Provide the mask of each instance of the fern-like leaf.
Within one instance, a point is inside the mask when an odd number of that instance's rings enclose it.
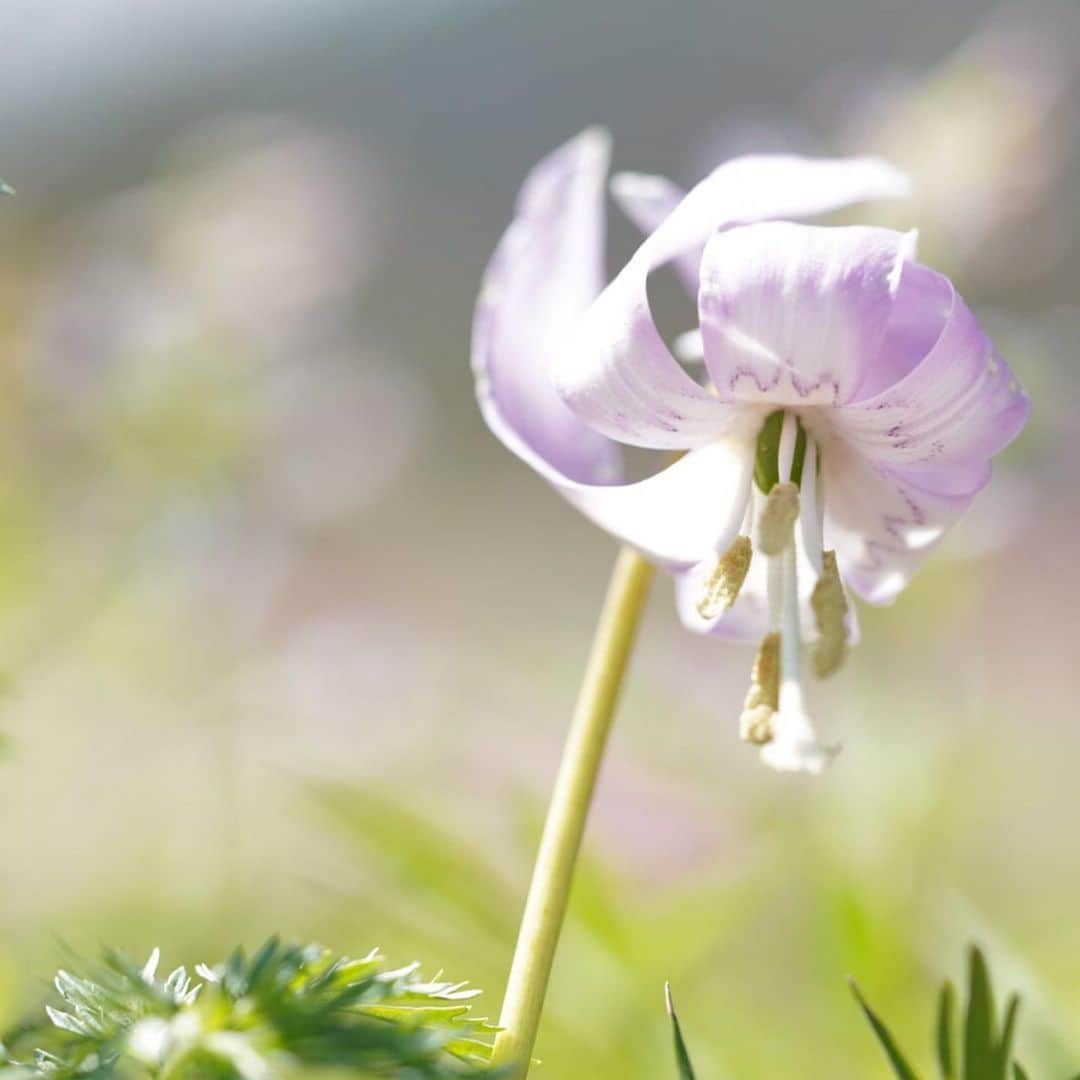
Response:
[[[103,964],[89,977],[61,971],[55,979],[57,1001],[45,1007],[47,1020],[12,1033],[0,1047],[0,1077],[100,1080],[227,1080],[287,1076],[301,1068],[341,1068],[405,1080],[456,1080],[496,1076],[490,1065],[492,1027],[471,1015],[469,1002],[478,993],[462,983],[423,979],[416,964],[388,971],[378,951],[359,959],[335,957],[319,946],[286,944],[273,937],[250,958],[239,948],[218,966],[199,965],[194,978],[180,967],[159,981],[156,952],[142,967],[118,953],[107,953]]]

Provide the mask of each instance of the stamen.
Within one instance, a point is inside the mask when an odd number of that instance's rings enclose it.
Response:
[[[835,551],[829,550],[822,554],[822,570],[811,595],[811,606],[815,616],[819,637],[813,648],[811,656],[812,665],[816,675],[823,678],[835,672],[842,664],[846,654],[847,634],[846,620],[848,611],[848,604],[838,569]]]
[[[701,594],[696,605],[698,613],[705,619],[715,619],[727,612],[735,602],[747,576],[752,558],[752,546],[749,535],[753,521],[756,495],[752,482],[753,460],[747,457],[742,460],[741,497],[732,502],[729,514],[718,537],[715,562],[709,576],[705,579]]]
[[[815,573],[820,576],[822,572],[822,551],[823,545],[822,524],[823,516],[820,509],[819,496],[819,478],[817,474],[818,457],[816,441],[807,437],[800,487],[799,523],[804,547],[808,559]]]
[[[798,577],[796,552],[793,546],[788,548],[781,563],[783,576],[782,581],[781,636],[780,670],[784,692],[789,699],[796,699],[801,708],[801,634],[799,614]]]
[[[752,546],[748,536],[739,534],[725,552],[718,555],[714,569],[705,583],[702,594],[697,604],[698,613],[705,619],[714,619],[728,611],[736,601],[750,567],[752,558]]]
[[[791,545],[794,525],[799,513],[799,488],[789,480],[775,484],[768,494],[758,520],[758,549],[764,554],[771,556],[778,556]]]
[[[746,741],[759,746],[767,744],[773,737],[772,720],[779,703],[779,664],[780,634],[771,631],[764,638],[759,647],[752,670],[750,687],[746,697],[740,720],[740,736]]]

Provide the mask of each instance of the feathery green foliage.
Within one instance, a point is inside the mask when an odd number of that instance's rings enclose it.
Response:
[[[142,968],[117,953],[107,953],[104,964],[89,977],[59,972],[55,981],[59,1005],[46,1007],[48,1020],[16,1030],[5,1042],[0,1077],[113,1080],[267,1080],[309,1070],[347,1070],[352,1075],[413,1080],[444,1080],[496,1075],[489,1066],[491,1026],[471,1017],[469,1001],[478,994],[461,983],[423,980],[416,965],[387,971],[377,951],[357,960],[335,958],[321,946],[285,944],[273,937],[250,958],[240,948],[215,969],[200,964],[193,979],[180,967],[163,980],[156,978],[157,951]]]
[[[1026,1080],[1027,1074],[1020,1064],[1012,1061],[1013,1045],[1020,1001],[1015,993],[1008,998],[999,1030],[990,975],[984,956],[978,948],[972,947],[969,954],[968,977],[968,998],[963,1027],[963,1062],[957,1059],[956,1004],[955,992],[950,982],[944,984],[939,994],[936,1029],[937,1064],[943,1080]],[[856,983],[852,981],[852,990],[875,1034],[898,1080],[919,1080],[919,1075],[906,1058],[888,1027],[870,1006]]]

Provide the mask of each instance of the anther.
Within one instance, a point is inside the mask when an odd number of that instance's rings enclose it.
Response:
[[[842,664],[846,654],[847,642],[846,617],[849,609],[838,568],[835,551],[829,550],[822,553],[822,572],[815,585],[810,600],[819,635],[811,654],[812,665],[816,676],[823,678],[835,672]]]
[[[789,481],[775,484],[768,493],[758,521],[758,549],[765,555],[776,556],[784,552],[792,541],[794,525],[799,513],[799,489],[796,484]]]
[[[765,745],[773,739],[772,719],[779,705],[779,663],[780,633],[772,632],[763,637],[752,669],[751,683],[740,719],[740,734],[745,741],[758,745]]]
[[[736,601],[749,570],[752,558],[752,547],[749,537],[739,534],[725,552],[718,554],[716,564],[705,584],[697,606],[698,613],[705,619],[713,619],[727,612]]]

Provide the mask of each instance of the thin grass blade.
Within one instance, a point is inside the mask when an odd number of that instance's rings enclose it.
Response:
[[[674,1007],[669,983],[665,983],[665,1000],[667,1011],[672,1023],[673,1039],[678,1069],[679,1080],[695,1080],[695,1076]]]
[[[885,1053],[898,1080],[919,1080],[918,1075],[902,1054],[894,1037],[885,1024],[869,1005],[856,982],[852,979],[850,985],[853,993]]]

